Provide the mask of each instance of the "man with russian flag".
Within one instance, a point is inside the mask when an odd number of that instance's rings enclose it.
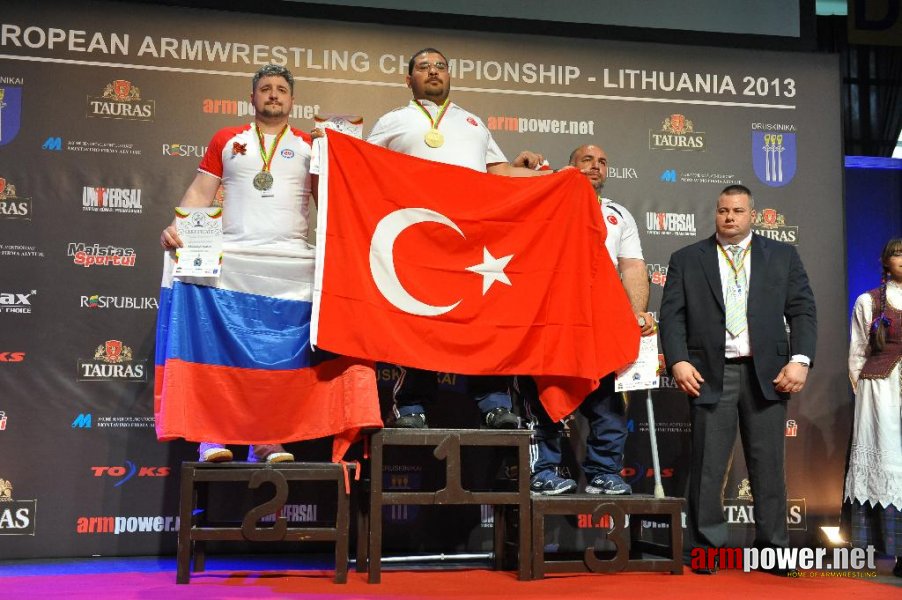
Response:
[[[219,277],[172,277],[181,242],[175,222],[163,231],[160,240],[166,254],[157,331],[155,387],[155,416],[158,439],[165,441],[180,438],[200,442],[200,461],[229,461],[234,457],[227,444],[250,444],[248,461],[276,463],[295,459],[280,445],[284,442],[334,436],[333,460],[339,460],[364,427],[381,427],[372,362],[313,350],[309,338],[314,276],[314,250],[306,241],[308,202],[313,189],[309,167],[311,151],[310,136],[288,125],[294,98],[293,75],[282,66],[265,65],[253,76],[251,100],[255,110],[254,123],[222,129],[213,138],[193,180],[179,205],[185,209],[213,206],[220,184],[223,190],[222,231],[222,263]]]

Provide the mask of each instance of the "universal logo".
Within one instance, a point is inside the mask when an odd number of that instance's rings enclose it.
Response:
[[[646,230],[649,234],[654,235],[696,236],[695,213],[646,212]]]
[[[94,187],[84,186],[82,200],[82,210],[86,212],[111,213],[141,214],[143,209],[141,201],[141,189],[131,188],[120,188]]]
[[[665,118],[658,130],[649,130],[649,149],[654,150],[706,151],[706,134],[695,130],[694,123],[681,114],[672,114]]]
[[[78,361],[78,381],[112,381],[147,382],[146,360],[134,361],[132,349],[118,340],[108,340],[96,348],[92,359]]]
[[[87,96],[87,117],[133,120],[153,122],[155,113],[154,100],[142,100],[140,89],[127,80],[114,80],[104,88],[100,97]]]
[[[31,220],[32,208],[32,202],[30,198],[22,198],[17,196],[15,186],[10,183],[4,178],[0,177],[0,218],[14,219]]]

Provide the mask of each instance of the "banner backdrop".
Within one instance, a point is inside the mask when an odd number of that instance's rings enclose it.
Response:
[[[0,525],[2,557],[151,554],[175,550],[179,462],[195,457],[193,445],[156,442],[152,425],[154,327],[162,263],[158,237],[192,178],[208,141],[218,128],[251,122],[250,76],[261,63],[285,63],[296,76],[293,126],[309,130],[316,111],[363,115],[367,132],[379,116],[411,99],[404,83],[408,57],[423,46],[439,47],[451,60],[454,101],[482,118],[510,159],[526,147],[544,153],[554,167],[564,165],[572,148],[591,141],[603,146],[611,161],[605,194],[627,207],[638,222],[652,287],[650,310],[657,311],[670,253],[713,232],[715,199],[723,186],[741,182],[755,192],[758,233],[798,245],[816,296],[821,326],[817,361],[805,391],[791,400],[786,432],[789,521],[794,543],[813,544],[819,524],[837,524],[852,409],[845,376],[847,338],[838,70],[834,56],[566,39],[441,30],[393,27],[119,3],[5,2],[0,23]],[[386,516],[386,552],[481,550],[489,548],[491,511],[456,510],[454,518],[418,507],[394,507]],[[687,476],[689,428],[687,402],[666,376],[654,394],[664,487],[668,494],[680,496]],[[637,491],[651,492],[652,474],[643,394],[634,394],[624,475]],[[462,377],[441,373],[442,396],[429,420],[437,425],[475,425],[477,417]],[[739,454],[725,492],[736,544],[750,544],[755,512]],[[432,483],[415,451],[386,464],[386,486],[415,488]],[[301,490],[288,509],[295,520],[322,521],[329,508],[314,492]],[[565,517],[550,535],[563,547],[582,541],[581,519]],[[576,475],[584,424],[571,420],[573,454],[564,469]],[[386,364],[378,370],[385,414],[397,368]],[[328,443],[297,448],[300,457],[328,458]]]

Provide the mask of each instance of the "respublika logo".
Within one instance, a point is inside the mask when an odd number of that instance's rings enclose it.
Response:
[[[202,158],[207,150],[207,146],[203,145],[199,145],[179,143],[174,143],[170,144],[162,144],[162,152],[163,156],[176,157],[181,157]]]
[[[656,235],[696,236],[695,217],[695,213],[646,212],[646,229],[649,234]]]
[[[797,145],[795,124],[752,123],[752,151],[754,172],[760,181],[771,187],[779,187],[787,185],[795,176],[797,161]]]
[[[117,188],[84,186],[82,200],[82,209],[86,212],[141,214],[143,207],[141,201],[141,189],[133,188]]]
[[[13,500],[13,486],[11,481],[0,478],[0,535],[35,535],[36,500]]]
[[[136,254],[133,248],[119,247],[108,245],[102,245],[95,243],[91,245],[79,242],[70,242],[67,247],[67,255],[73,258],[73,263],[86,268],[94,266],[134,267],[136,263]]]
[[[82,308],[97,309],[117,309],[140,310],[155,310],[159,307],[157,298],[153,297],[111,296],[94,294],[89,296],[85,295],[80,296],[79,306]]]
[[[118,340],[108,340],[103,344],[99,345],[95,350],[92,359],[78,360],[78,381],[112,381],[145,382],[147,378],[146,365],[146,360],[134,361],[132,349]]]
[[[31,220],[32,208],[32,202],[30,198],[26,198],[18,197],[15,186],[10,183],[4,178],[0,176],[0,218],[14,219]]]
[[[0,146],[10,143],[18,134],[20,127],[22,87],[23,78],[7,77],[0,77]]]
[[[786,225],[785,218],[783,214],[778,213],[776,209],[770,208],[765,208],[756,212],[755,218],[752,224],[752,228],[753,232],[768,238],[794,245],[798,245],[798,226],[790,226]]]
[[[87,96],[87,117],[150,121],[154,121],[154,100],[142,100],[140,89],[127,80],[114,80],[104,88],[100,97]]]
[[[31,314],[32,310],[31,303],[31,297],[37,294],[37,290],[32,290],[26,293],[14,292],[0,292],[0,314]]]
[[[617,180],[626,180],[639,179],[637,169],[633,167],[621,166],[611,164],[608,168],[607,178]]]
[[[649,130],[649,149],[654,150],[706,151],[706,134],[695,130],[694,123],[681,114],[675,113],[665,118],[658,130]]]
[[[170,467],[166,466],[139,466],[131,461],[125,461],[125,465],[105,466],[92,466],[91,469],[94,477],[99,478],[101,477],[114,479],[116,482],[113,487],[119,487],[136,477],[168,477],[170,474]]]

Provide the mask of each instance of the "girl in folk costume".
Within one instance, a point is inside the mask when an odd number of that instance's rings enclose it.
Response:
[[[873,546],[879,551],[897,558],[893,574],[902,578],[902,424],[902,379],[900,375],[902,354],[902,238],[889,240],[881,255],[883,274],[881,286],[857,297],[852,317],[849,356],[849,372],[856,399],[852,442],[848,469],[845,481],[844,507],[851,518],[848,532],[854,547]]]

